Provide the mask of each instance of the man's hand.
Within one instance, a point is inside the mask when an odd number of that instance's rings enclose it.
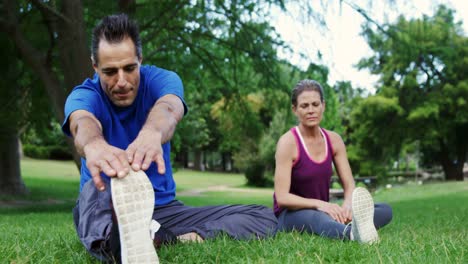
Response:
[[[317,210],[324,212],[331,216],[334,220],[340,223],[345,224],[346,222],[346,211],[340,206],[339,205],[327,202],[322,202],[320,206],[316,208],[318,209]]]
[[[86,164],[91,174],[94,183],[97,189],[101,191],[105,190],[105,186],[100,175],[100,172],[103,172],[110,177],[125,177],[129,172],[129,163],[127,160],[127,156],[124,150],[114,147],[109,144],[103,140],[98,140],[93,141],[89,143],[83,148],[85,155],[86,160]]]
[[[163,156],[163,151],[161,141],[161,133],[154,131],[150,129],[142,129],[135,140],[127,147],[126,153],[128,158],[128,162],[131,163],[132,168],[136,171],[140,170],[147,170],[153,160],[156,164],[158,169],[158,173],[163,174],[165,173],[165,164]]]

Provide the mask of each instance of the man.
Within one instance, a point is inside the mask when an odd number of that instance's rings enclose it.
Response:
[[[158,261],[150,235],[150,224],[156,242],[171,242],[176,238],[185,241],[202,241],[224,233],[236,239],[263,238],[276,232],[277,219],[269,208],[253,205],[194,207],[185,206],[175,199],[175,186],[170,163],[170,140],[177,124],[187,111],[183,96],[183,85],[176,73],[153,66],[142,65],[142,48],[137,25],[123,14],[105,17],[93,30],[92,45],[92,64],[96,73],[93,79],[88,79],[73,89],[65,105],[65,120],[61,129],[68,135],[72,135],[78,152],[82,157],[80,193],[74,212],[74,219],[78,235],[86,248],[93,256],[105,261],[144,263],[153,263]]]

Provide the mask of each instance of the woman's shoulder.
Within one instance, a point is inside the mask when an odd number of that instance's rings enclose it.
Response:
[[[292,131],[292,129],[290,129],[281,136],[278,141],[278,144],[288,144],[295,143],[295,137]]]
[[[341,137],[337,132],[329,130],[322,128],[326,134],[327,134],[331,141],[343,140],[342,139]]]
[[[323,129],[328,136],[333,152],[336,153],[336,151],[342,149],[344,146],[344,142],[341,136],[336,132],[329,130]]]
[[[276,146],[276,155],[278,159],[278,155],[284,157],[288,159],[296,157],[295,156],[297,151],[295,150],[297,149],[295,136],[291,130],[289,130],[283,134],[279,139]]]

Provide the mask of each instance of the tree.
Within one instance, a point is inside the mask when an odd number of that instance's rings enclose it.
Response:
[[[83,21],[81,1],[62,1],[59,9],[54,1],[43,2],[39,1],[15,1],[5,0],[0,3],[0,30],[10,38],[21,61],[30,68],[39,79],[42,85],[36,85],[35,89],[44,89],[47,93],[52,109],[58,120],[63,120],[63,107],[67,93],[65,87],[72,87],[80,82],[86,77],[91,75],[91,70],[89,66],[85,32]],[[0,160],[0,168],[11,168],[0,175],[3,189],[9,186],[6,182],[16,182],[18,186],[23,185],[19,171],[18,140],[19,126],[10,122],[4,129],[9,131],[10,136],[0,142],[0,148],[7,150],[6,158]],[[20,103],[22,96],[14,96],[10,98],[15,105]],[[10,194],[18,194],[24,192],[22,187],[10,190]],[[75,154],[75,160],[79,160],[79,156]],[[2,123],[9,119],[2,118]],[[23,118],[22,123],[27,124]],[[29,102],[24,102],[26,106]]]
[[[63,122],[63,106],[67,95],[74,86],[93,74],[89,58],[89,32],[97,20],[110,13],[125,12],[139,21],[144,48],[144,62],[162,66],[179,73],[185,82],[188,104],[211,104],[225,98],[226,108],[231,104],[236,104],[236,99],[246,98],[254,91],[261,90],[265,100],[270,100],[270,91],[286,89],[290,84],[281,81],[281,72],[276,55],[276,49],[284,46],[268,22],[269,6],[278,6],[284,10],[286,1],[278,0],[192,1],[187,0],[179,1],[162,0],[158,1],[141,0],[97,1],[61,0],[52,1],[36,0],[26,1],[0,0],[0,31],[6,33],[12,41],[23,64],[32,75],[37,77],[41,84],[35,88],[44,90],[57,122]],[[209,138],[212,144],[200,144],[196,146],[200,151],[225,145],[223,153],[231,152],[236,147],[225,143],[230,139],[223,140],[218,121],[210,118],[210,106],[199,107],[200,115],[186,118],[203,130],[202,139]],[[274,113],[264,109],[259,112],[261,125],[257,132],[262,130],[272,120]],[[180,146],[189,146],[193,140],[179,134]],[[245,104],[238,107],[239,112],[231,113],[240,117],[248,108]],[[75,161],[80,164],[78,155],[74,152]],[[69,145],[73,149],[73,142],[68,138]],[[48,124],[50,119],[42,120]],[[262,135],[256,134],[257,140]]]
[[[24,97],[25,89],[21,82],[16,81],[22,77],[21,64],[17,59],[13,43],[9,41],[4,33],[0,33],[0,55],[3,59],[4,63],[0,64],[0,71],[3,77],[0,80],[0,89],[2,92],[2,96],[0,96],[0,147],[2,147],[2,151],[0,155],[0,195],[22,194],[26,194],[28,191],[21,178],[19,162],[19,132],[21,125],[22,116],[24,113],[21,98]]]
[[[442,167],[448,180],[463,180],[463,165],[466,160],[468,147],[468,118],[466,114],[468,110],[468,38],[463,35],[461,24],[454,21],[453,11],[441,5],[432,17],[408,20],[401,16],[395,24],[376,29],[370,24],[364,25],[363,34],[375,54],[369,58],[364,59],[358,64],[362,68],[369,68],[373,74],[379,74],[381,86],[377,91],[377,95],[364,100],[354,113],[355,126],[370,150],[371,157],[385,157],[384,153],[397,154],[403,144],[419,140],[425,159],[437,161]],[[368,135],[364,136],[364,130]]]
[[[265,12],[258,3],[282,5],[282,1],[261,1],[247,0],[226,2],[220,1],[137,1],[132,0],[110,1],[43,1],[39,0],[25,1],[1,0],[0,5],[0,31],[4,33],[12,40],[22,62],[42,83],[36,88],[45,90],[56,120],[61,123],[64,118],[63,107],[67,95],[71,89],[93,74],[90,63],[88,47],[89,31],[97,20],[110,13],[125,11],[139,21],[144,47],[144,56],[145,62],[163,66],[179,73],[184,80],[191,80],[186,85],[187,91],[199,93],[202,102],[216,102],[220,97],[215,100],[208,100],[207,95],[216,89],[215,95],[227,95],[230,99],[246,93],[242,88],[242,80],[238,79],[237,71],[246,63],[253,69],[261,73],[263,82],[275,79],[274,63],[275,59],[274,46],[281,44],[266,22],[250,22],[254,16],[264,17]],[[1,144],[1,149],[8,149],[10,154],[16,151]],[[208,77],[197,84],[198,76]],[[79,166],[79,157],[75,154],[75,160]],[[73,149],[73,142],[69,140],[69,144]],[[202,88],[207,92],[200,92]]]

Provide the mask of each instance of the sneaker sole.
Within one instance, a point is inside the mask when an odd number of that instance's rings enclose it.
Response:
[[[117,220],[120,235],[121,253],[122,264],[143,263],[160,263],[150,235],[150,227],[154,206],[154,191],[152,185],[147,176],[143,171],[134,172],[132,169],[129,174],[123,178],[112,177],[111,182],[111,189],[113,205]]]
[[[359,187],[353,191],[352,198],[352,227],[353,239],[360,243],[371,244],[379,240],[378,234],[373,221],[374,215],[374,203],[372,198],[369,192],[365,188]]]

